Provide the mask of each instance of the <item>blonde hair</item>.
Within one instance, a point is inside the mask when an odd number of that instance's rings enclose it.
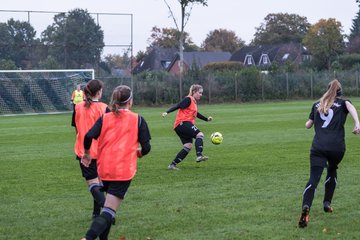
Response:
[[[203,89],[203,88],[202,86],[197,84],[192,84],[194,85],[190,85],[192,86],[190,87],[188,96],[193,96],[194,93],[199,91]]]
[[[111,111],[117,115],[121,112],[119,110],[129,102],[132,98],[132,93],[131,88],[125,85],[120,85],[115,88],[112,94],[111,100],[109,106]]]
[[[318,109],[318,112],[322,113],[327,114],[329,109],[330,109],[334,102],[337,96],[339,91],[341,91],[341,84],[337,79],[333,79],[328,85],[328,89],[323,95],[320,99],[320,105]]]

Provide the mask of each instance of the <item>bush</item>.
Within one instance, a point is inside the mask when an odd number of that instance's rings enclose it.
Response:
[[[203,70],[206,71],[238,71],[244,68],[244,66],[241,62],[229,61],[227,62],[219,62],[209,63],[204,66]]]

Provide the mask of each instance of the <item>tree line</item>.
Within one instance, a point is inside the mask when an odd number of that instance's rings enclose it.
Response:
[[[149,37],[149,47],[144,51],[139,51],[132,60],[127,50],[120,54],[116,54],[100,57],[104,47],[104,32],[91,16],[87,10],[81,9],[75,9],[66,13],[60,13],[55,15],[51,24],[41,33],[39,38],[36,37],[36,32],[29,22],[24,22],[10,18],[6,23],[0,23],[0,69],[45,69],[96,68],[100,74],[108,74],[112,68],[128,68],[141,59],[152,47],[157,46],[168,48],[176,48],[180,51],[224,51],[233,53],[245,46],[245,42],[232,31],[225,28],[216,29],[209,32],[200,46],[194,44],[189,33],[184,30],[186,22],[190,16],[190,12],[185,12],[187,4],[200,3],[203,7],[207,7],[207,1],[203,0],[194,1],[180,1],[185,19],[184,25],[178,26],[175,21],[176,28],[159,28],[154,26]],[[248,44],[253,46],[294,42],[303,44],[309,50],[313,57],[312,63],[307,63],[308,67],[314,70],[326,70],[358,68],[360,60],[360,2],[359,11],[354,18],[350,34],[346,36],[343,32],[343,28],[340,22],[333,18],[327,19],[321,19],[316,23],[312,25],[308,22],[306,17],[297,14],[281,13],[269,13],[257,28],[253,40]]]

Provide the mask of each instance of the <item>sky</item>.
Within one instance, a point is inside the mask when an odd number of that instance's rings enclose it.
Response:
[[[160,28],[176,28],[175,24],[170,15],[169,9],[163,0],[62,0],[58,1],[52,0],[0,0],[0,22],[5,22],[12,17],[16,20],[29,21],[39,35],[48,25],[53,24],[53,16],[58,12],[67,12],[77,8],[85,9],[90,13],[105,13],[103,14],[92,14],[96,22],[100,24],[104,32],[105,45],[121,45],[104,47],[103,55],[112,54],[121,54],[133,43],[133,52],[134,56],[139,51],[145,51],[149,43],[152,28],[156,26]],[[190,18],[185,28],[194,43],[200,46],[210,32],[220,28],[236,32],[236,36],[248,44],[253,38],[257,28],[264,22],[264,18],[270,13],[282,13],[297,14],[306,18],[311,25],[322,19],[334,18],[342,24],[344,33],[349,35],[352,23],[359,9],[355,0],[253,0],[246,1],[238,0],[207,0],[208,6],[194,5]],[[179,24],[181,20],[178,0],[167,0]],[[3,10],[30,11],[30,15],[26,12],[8,12]],[[37,13],[36,11],[55,12],[53,13]]]

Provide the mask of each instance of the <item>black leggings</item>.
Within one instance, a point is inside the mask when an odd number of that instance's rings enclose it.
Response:
[[[307,206],[311,207],[314,197],[317,186],[321,178],[322,173],[324,169],[323,167],[317,166],[312,166],[310,172],[310,177],[308,182],[303,193],[303,206],[307,205]],[[325,193],[323,202],[327,202],[331,203],[336,186],[337,180],[337,167],[328,167],[327,172],[327,174],[325,182]]]

